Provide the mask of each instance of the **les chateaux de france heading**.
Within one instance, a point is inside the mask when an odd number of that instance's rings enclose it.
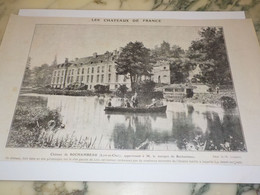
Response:
[[[115,23],[123,23],[136,22],[151,23],[161,23],[161,19],[120,19],[104,18],[92,18],[91,21],[96,22],[100,22]]]

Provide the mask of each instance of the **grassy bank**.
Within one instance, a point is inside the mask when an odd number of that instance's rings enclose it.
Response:
[[[7,143],[7,147],[41,147],[38,139],[41,133],[44,131],[52,129],[53,130],[60,127],[61,123],[61,118],[60,114],[58,110],[51,110],[45,107],[42,107],[39,103],[38,105],[31,102],[26,102],[21,98],[18,103],[15,112],[12,124]]]

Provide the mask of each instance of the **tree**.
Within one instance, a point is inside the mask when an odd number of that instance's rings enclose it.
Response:
[[[149,92],[153,92],[155,87],[155,82],[153,81],[147,80],[145,80],[141,82],[139,87],[139,91],[142,92],[148,93]]]
[[[168,42],[163,41],[159,47],[158,46],[154,49],[152,50],[153,56],[157,59],[163,59],[174,58],[178,58],[183,57],[183,56],[185,53],[185,51],[180,47],[176,45],[171,46]]]
[[[185,55],[185,51],[180,47],[176,45],[173,45],[171,49],[171,56],[175,58],[180,58],[184,56]]]
[[[52,73],[55,67],[53,66],[49,66],[48,64],[44,64],[38,67],[35,67],[33,70],[33,76],[34,74],[33,80],[33,84],[37,87],[44,87],[51,84],[51,81]]]
[[[228,58],[223,34],[223,29],[214,27],[208,27],[202,29],[199,33],[200,39],[192,42],[188,52],[189,59],[196,61],[199,66],[201,70],[201,74],[195,76],[197,80],[204,83],[216,85],[223,84],[228,84],[232,83],[231,72],[229,66]]]
[[[128,89],[126,85],[124,84],[122,85],[121,85],[117,88],[116,93],[116,95],[120,97],[124,97],[127,92]]]
[[[150,50],[145,47],[144,46],[142,42],[129,42],[123,49],[122,47],[122,52],[120,53],[118,58],[115,63],[116,63],[116,68],[117,74],[123,75],[127,75],[127,73],[130,77],[131,83],[131,87],[132,91],[135,91],[136,86],[141,79],[141,76],[146,75],[150,75],[152,68],[152,64],[151,66],[152,61],[151,59]]]

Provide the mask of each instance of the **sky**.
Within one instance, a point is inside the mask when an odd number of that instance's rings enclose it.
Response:
[[[57,62],[60,63],[64,62],[65,58],[69,58],[71,60],[78,58],[90,56],[95,52],[102,54],[109,50],[111,52],[117,49],[118,51],[122,47],[126,46],[127,43],[131,42],[139,41],[143,42],[144,46],[152,50],[156,45],[159,46],[164,41],[169,42],[171,46],[177,45],[184,49],[188,49],[191,43],[191,41],[199,39],[198,31],[202,28],[200,27],[173,27],[151,26],[120,26],[116,26],[107,25],[109,26],[99,25],[36,25],[29,56],[31,57],[31,67],[40,66],[45,63],[50,64],[54,61],[56,55],[57,59]]]

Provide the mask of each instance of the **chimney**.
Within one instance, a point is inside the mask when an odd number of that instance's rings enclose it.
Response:
[[[68,58],[65,58],[65,63],[68,63]]]
[[[93,52],[93,57],[96,58],[97,56],[97,52],[95,52],[94,54]]]

